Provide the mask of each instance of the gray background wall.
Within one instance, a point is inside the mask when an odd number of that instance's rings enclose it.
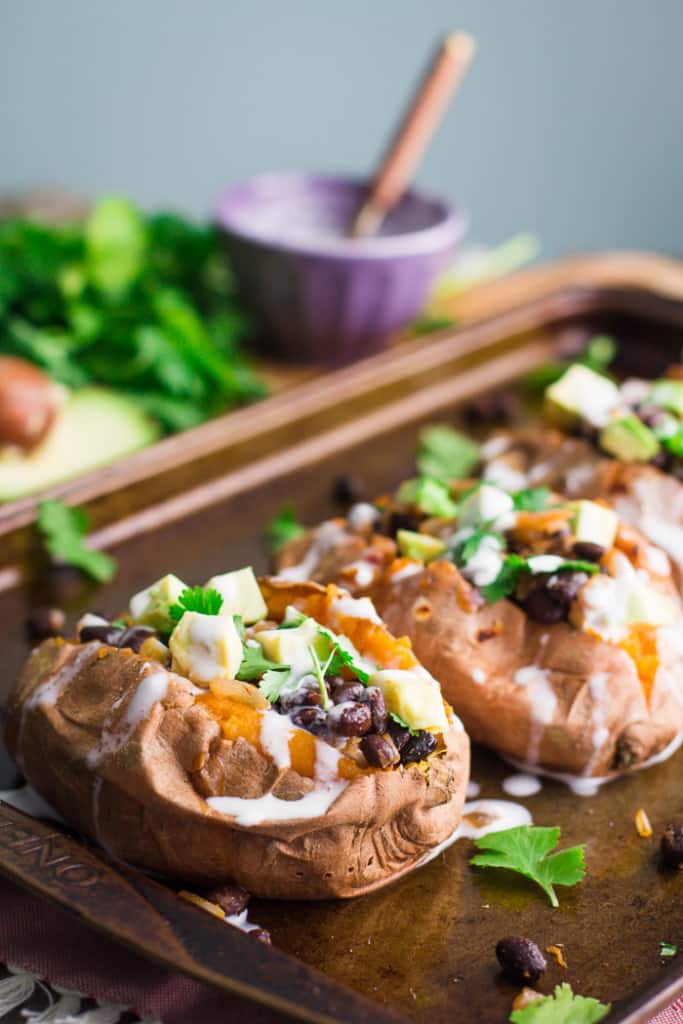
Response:
[[[472,212],[472,236],[493,243],[523,228],[539,233],[545,256],[578,249],[613,246],[683,251],[683,116],[683,0],[283,0],[0,0],[0,188],[59,182],[87,194],[115,190],[128,193],[147,207],[169,206],[204,215],[222,184],[260,170],[303,168],[360,171],[370,167],[436,36],[453,28],[468,28],[479,40],[479,55],[459,98],[419,173],[420,183],[464,202]]]

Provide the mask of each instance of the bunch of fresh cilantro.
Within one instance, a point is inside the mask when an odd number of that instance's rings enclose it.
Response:
[[[97,384],[127,392],[170,432],[188,428],[213,415],[264,394],[262,384],[247,365],[242,348],[248,324],[235,298],[234,289],[215,228],[196,226],[175,215],[144,216],[123,198],[111,197],[96,203],[84,224],[48,226],[25,220],[0,222],[0,353],[20,356],[44,368],[51,377],[69,387]]]

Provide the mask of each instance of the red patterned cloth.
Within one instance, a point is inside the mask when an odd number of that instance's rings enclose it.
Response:
[[[188,1020],[211,1024],[230,1020],[254,1024],[284,1024],[291,1019],[238,998],[220,994],[195,982],[155,966],[102,936],[96,934],[65,911],[0,878],[0,962],[20,966],[55,986],[83,993],[102,1003],[110,1003],[133,1009],[140,1017],[169,1024],[187,1024]],[[683,998],[673,1006],[659,1014],[650,1024],[683,1024]]]
[[[62,909],[27,892],[0,878],[0,963],[20,966],[55,986],[83,993],[101,1003],[110,1003],[134,1010],[141,1017],[169,1024],[187,1024],[190,1020],[210,1024],[228,1021],[243,1021],[252,1024],[290,1024],[292,1019],[237,997],[225,995],[149,963],[103,936],[98,935]]]

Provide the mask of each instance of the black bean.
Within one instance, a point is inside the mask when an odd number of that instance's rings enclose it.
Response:
[[[323,702],[323,698],[318,681],[314,677],[310,676],[304,678],[299,685],[296,690],[284,696],[281,701],[282,706],[286,709],[309,706],[315,706],[320,707]]]
[[[518,983],[536,983],[547,967],[547,962],[537,944],[525,937],[507,937],[500,940],[496,946],[496,956],[501,967],[507,976],[512,980]]]
[[[361,500],[365,497],[366,490],[363,481],[358,477],[351,475],[343,475],[336,478],[333,484],[332,493],[332,497],[335,502],[343,507],[347,507]]]
[[[663,834],[660,843],[660,849],[662,862],[668,867],[683,869],[683,824],[669,824]]]
[[[517,404],[516,396],[511,391],[498,391],[480,396],[466,405],[463,411],[463,419],[467,425],[488,424],[501,424],[509,422],[512,418],[516,410]]]
[[[595,543],[587,541],[576,541],[572,547],[572,556],[578,559],[599,562],[605,552],[605,547]]]
[[[372,767],[383,768],[387,768],[397,763],[399,759],[398,751],[388,735],[372,734],[364,736],[360,743],[360,749],[367,761]]]
[[[250,897],[250,893],[243,887],[235,883],[228,883],[210,889],[204,892],[204,898],[211,902],[216,904],[224,911],[226,915],[236,915],[242,913],[249,903]]]
[[[65,614],[61,609],[53,607],[37,607],[29,613],[25,625],[28,638],[31,642],[38,642],[48,638],[57,636],[62,634],[66,619]]]
[[[387,730],[388,720],[386,706],[382,691],[376,687],[368,687],[366,693],[371,713],[373,731],[377,733],[383,733]]]
[[[360,683],[349,683],[335,688],[332,698],[335,704],[351,701],[364,703],[366,699],[366,688]]]
[[[528,593],[519,602],[531,619],[544,624],[553,624],[567,618],[570,606],[587,579],[585,573],[565,571],[550,575],[540,575],[524,583],[530,586]]]
[[[124,631],[108,623],[101,624],[87,625],[82,627],[79,634],[80,642],[85,643],[97,640],[105,644],[116,647]]]
[[[330,726],[340,735],[347,736],[361,736],[367,733],[372,726],[372,719],[370,708],[365,704],[354,702],[348,702],[335,706],[329,713],[328,718]]]
[[[150,627],[139,625],[134,625],[124,630],[118,641],[119,648],[130,648],[137,653],[146,640],[157,635],[155,630]]]
[[[437,743],[436,737],[432,733],[425,731],[421,731],[414,735],[410,735],[408,741],[402,749],[400,755],[401,763],[406,764],[420,761],[426,759],[435,750]]]
[[[402,726],[393,719],[390,718],[388,724],[388,732],[393,742],[398,750],[401,752],[410,739],[410,733],[408,729]]]
[[[302,707],[294,711],[291,716],[291,719],[294,724],[310,732],[315,735],[323,735],[327,730],[327,717],[324,711],[317,707]]]
[[[420,525],[425,517],[418,513],[399,511],[393,511],[386,517],[380,531],[395,539],[398,530],[405,530],[418,531]]]

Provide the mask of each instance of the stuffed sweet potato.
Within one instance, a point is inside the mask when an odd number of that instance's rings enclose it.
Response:
[[[255,580],[249,569],[213,578],[205,588],[187,588],[171,575],[133,598],[127,627],[86,615],[75,641],[47,640],[32,653],[9,703],[6,743],[29,782],[75,827],[119,858],[197,887],[233,879],[260,897],[312,899],[351,896],[375,889],[418,865],[459,824],[469,770],[469,743],[462,726],[442,699],[438,684],[418,663],[407,641],[396,641],[382,625],[369,601],[355,601],[338,588]]]
[[[512,490],[544,484],[571,497],[600,498],[607,500],[625,521],[637,527],[650,541],[663,549],[671,560],[679,586],[683,588],[683,379],[664,378],[658,381],[628,380],[619,386],[581,366],[573,366],[545,393],[544,414],[550,428],[532,428],[495,434],[482,448],[484,477],[501,486]]]
[[[444,692],[472,737],[513,759],[549,770],[593,778],[609,776],[644,764],[674,748],[683,730],[683,610],[664,555],[605,505],[585,500],[571,503],[541,488],[511,494],[485,483],[454,496],[445,487],[438,498],[432,481],[426,493],[420,480],[401,488],[400,516],[414,515],[413,530],[399,529],[395,537],[400,556],[366,587],[389,629],[409,637],[419,658],[441,681]],[[384,502],[373,528],[381,531],[397,510]],[[373,535],[364,537],[366,551],[372,551],[376,541]],[[444,516],[434,514],[440,500]]]

